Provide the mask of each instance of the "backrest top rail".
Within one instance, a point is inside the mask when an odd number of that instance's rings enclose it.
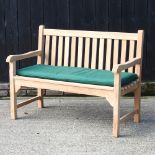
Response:
[[[138,38],[138,33],[132,33],[116,32],[105,32],[95,31],[91,31],[75,30],[69,30],[53,29],[44,29],[43,34],[44,35],[60,36],[67,37],[76,37],[93,38],[97,38],[110,39],[127,40],[137,40]]]

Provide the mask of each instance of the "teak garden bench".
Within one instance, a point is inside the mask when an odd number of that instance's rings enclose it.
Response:
[[[139,30],[138,33],[107,32],[88,31],[70,30],[47,29],[42,26],[39,27],[38,45],[38,50],[29,52],[24,54],[14,55],[9,55],[6,61],[9,62],[10,85],[11,117],[12,119],[16,119],[17,115],[17,109],[38,99],[38,107],[43,108],[43,89],[48,89],[67,92],[105,97],[113,108],[113,137],[119,137],[119,128],[120,121],[125,119],[128,116],[133,115],[136,123],[140,122],[140,107],[141,85],[141,70],[142,58],[143,36],[143,30]],[[125,115],[120,118],[120,96],[130,92],[134,92],[134,111]],[[21,103],[17,104],[16,95],[19,90],[23,86],[37,88],[37,96]],[[16,61],[29,58],[31,57],[37,57],[37,64],[29,67],[22,68],[16,71]]]

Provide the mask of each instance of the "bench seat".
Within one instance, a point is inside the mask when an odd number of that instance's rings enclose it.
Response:
[[[27,67],[20,69],[17,70],[16,74],[20,76],[23,76],[37,78],[55,80],[60,81],[71,82],[87,84],[100,85],[105,86],[109,86],[113,87],[114,85],[114,75],[112,71],[104,70],[91,69],[87,68],[74,67],[56,66],[46,65],[40,64],[36,64],[38,65],[35,65]],[[123,86],[128,84],[134,81],[138,78],[136,74],[133,73],[123,72],[121,74],[121,85]]]

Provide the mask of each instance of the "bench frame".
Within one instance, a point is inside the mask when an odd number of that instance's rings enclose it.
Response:
[[[42,64],[43,39],[43,33],[47,33],[55,30],[45,29],[44,26],[40,26],[39,31],[38,50],[29,52],[24,54],[14,55],[9,55],[6,61],[9,63],[10,85],[10,103],[11,119],[17,119],[17,109],[34,101],[38,99],[38,108],[43,108],[43,90],[48,88],[48,89],[73,93],[91,95],[96,96],[105,97],[113,108],[113,136],[118,138],[120,127],[120,122],[126,119],[129,115],[134,115],[134,122],[139,123],[140,121],[140,107],[141,85],[141,72],[142,60],[143,34],[143,30],[139,30],[137,34],[137,38],[134,40],[137,40],[137,56],[131,60],[126,62],[122,64],[118,64],[113,67],[114,77],[114,87],[105,86],[101,86],[86,84],[75,83],[69,82],[57,81],[45,79],[34,78],[18,76],[16,74],[16,61],[33,57],[37,57],[37,64]],[[120,118],[120,96],[130,92],[134,92],[134,111],[125,115]],[[19,90],[22,86],[31,87],[37,88],[38,92],[37,91],[37,96],[30,99],[21,103],[17,104],[17,94]],[[129,68],[135,66],[135,72],[138,76],[137,80],[124,87],[121,87],[121,81],[120,75],[121,71]],[[74,31],[69,31],[71,36],[74,36]],[[88,32],[86,31],[80,31],[79,35]],[[116,33],[116,35],[122,36],[122,33]],[[111,37],[111,32],[106,33]],[[94,37],[98,37],[93,32]],[[100,34],[103,32],[98,32],[96,33]],[[129,36],[124,35],[125,38]],[[60,32],[61,35],[61,29]],[[131,37],[132,39],[132,34]]]

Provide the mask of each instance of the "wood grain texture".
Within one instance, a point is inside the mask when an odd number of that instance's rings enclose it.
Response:
[[[45,61],[44,62],[47,66],[49,63],[49,54],[50,48],[49,50],[50,44],[50,36],[46,36],[45,49]]]
[[[63,50],[62,52],[63,48],[63,37],[61,36],[59,37],[58,48],[58,66],[61,66],[62,64],[62,56]]]
[[[61,37],[63,36],[68,37],[66,36],[70,37],[69,36],[82,38],[83,37],[98,39],[96,38],[108,39],[106,38],[111,39],[116,39],[120,40],[125,39],[123,40],[128,40],[132,39],[133,40],[137,40],[137,34],[135,33],[131,33],[115,32],[108,32],[96,31],[92,31],[76,30],[69,30],[53,29],[45,29],[44,31],[44,35],[52,35],[61,36]]]
[[[89,63],[90,51],[90,38],[86,38],[85,45],[85,56],[84,63],[84,67],[88,68],[89,67]]]
[[[103,69],[103,65],[104,55],[104,39],[100,39],[99,46],[99,64],[98,62],[99,69]]]
[[[21,60],[33,57],[35,57],[42,54],[42,52],[37,50],[35,51],[31,51],[23,54],[13,55],[9,55],[6,60],[6,62],[12,62]]]
[[[113,62],[113,66],[117,64],[118,64],[118,56],[119,44],[119,40],[114,40],[114,49]]]
[[[121,54],[121,63],[124,64],[126,60],[126,48],[127,44],[126,40],[122,40]]]
[[[56,38],[57,40],[56,36],[52,36],[52,43],[51,56],[51,65],[54,65],[55,67],[56,63]]]
[[[76,37],[72,37],[71,46],[71,66],[74,67],[75,65],[75,58],[76,54],[75,56],[76,52]]]
[[[118,137],[119,136],[120,128],[120,97],[121,93],[120,95],[121,87],[121,78],[119,73],[115,73],[114,76],[114,99],[113,114],[113,135],[114,137]]]
[[[111,60],[111,54],[112,44],[112,40],[111,39],[107,39],[107,46],[106,59],[106,65],[105,69],[108,70],[110,70]]]
[[[82,67],[82,55],[83,49],[82,51],[83,43],[83,38],[79,38],[78,43],[78,59],[77,57],[78,62],[77,66],[80,67]]]
[[[15,80],[14,82],[13,78],[16,74],[16,63],[14,62],[10,62],[9,65],[10,71],[9,69],[10,83],[10,107],[11,119],[16,119],[17,117],[17,96],[15,90]]]
[[[96,69],[96,65],[97,67],[96,62],[97,48],[97,39],[93,39],[92,46],[92,54],[91,67],[92,69]]]
[[[64,66],[68,66],[69,64],[69,37],[65,37],[65,49],[64,53],[65,51],[64,58]]]
[[[132,60],[134,57],[134,53],[135,41],[131,40],[130,42],[129,51],[129,60]],[[127,71],[132,73],[133,71],[133,67],[132,67],[128,69],[129,70]]]
[[[43,59],[44,45],[45,37],[43,36],[44,26],[42,25],[39,26],[38,37],[38,50],[42,52],[40,53],[42,54],[38,55],[37,60],[37,64],[42,64],[43,63]]]
[[[17,104],[17,108],[20,108],[33,102],[40,99],[40,96],[37,96],[33,97],[25,101],[21,102]]]
[[[141,58],[135,58],[131,60],[126,62],[123,64],[119,64],[114,66],[113,68],[113,72],[120,72],[131,67],[133,67],[137,65],[139,66],[141,62]]]

